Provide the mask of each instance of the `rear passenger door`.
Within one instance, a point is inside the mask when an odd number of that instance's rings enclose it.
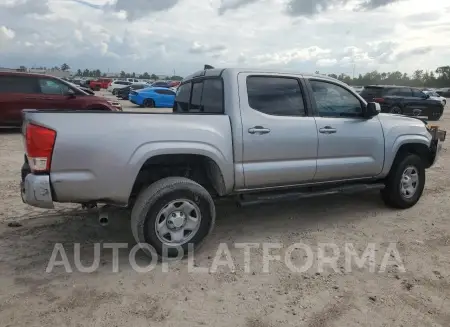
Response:
[[[304,95],[304,85],[301,79],[293,76],[268,75],[240,73],[238,77],[240,106],[243,132],[243,167],[245,178],[245,187],[249,189],[295,185],[309,182],[313,180],[316,170],[318,136],[314,117],[308,115],[306,99]]]
[[[38,88],[37,79],[26,75],[21,76],[17,75],[4,75],[0,77],[0,125],[11,125],[18,126],[22,120],[22,109],[37,109],[35,95],[39,91]]]

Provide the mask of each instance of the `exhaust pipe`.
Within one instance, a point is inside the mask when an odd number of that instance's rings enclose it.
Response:
[[[103,226],[107,226],[109,223],[109,218],[107,213],[100,213],[99,217],[99,221],[98,219],[100,225]]]

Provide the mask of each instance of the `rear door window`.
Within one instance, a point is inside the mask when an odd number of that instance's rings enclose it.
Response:
[[[397,94],[398,96],[407,97],[412,97],[412,92],[410,88],[399,88],[398,90],[398,94]]]
[[[22,93],[27,94],[40,93],[38,83],[37,78],[30,76],[0,76],[0,93]]]
[[[383,88],[379,87],[374,87],[366,86],[368,87],[364,87],[364,88],[360,94],[361,96],[362,97],[367,99],[368,98],[378,98],[382,97],[383,93]]]
[[[420,90],[418,89],[412,89],[412,96],[418,98],[423,98],[425,94]]]
[[[305,116],[305,108],[304,101],[300,85],[298,80],[294,78],[265,76],[249,76],[247,79],[247,90],[249,106],[253,109],[269,115],[294,116]]]

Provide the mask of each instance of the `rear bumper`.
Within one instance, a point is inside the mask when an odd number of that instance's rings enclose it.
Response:
[[[52,209],[54,206],[51,189],[50,181],[50,177],[47,175],[41,175],[27,174],[23,180],[20,185],[22,201],[27,204],[35,207]]]

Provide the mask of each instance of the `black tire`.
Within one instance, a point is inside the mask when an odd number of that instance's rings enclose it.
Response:
[[[393,106],[392,108],[391,106],[390,113],[395,114],[401,114],[403,113],[402,109],[398,106]]]
[[[112,95],[116,95],[117,91],[117,89],[113,89],[112,91]]]
[[[386,187],[381,192],[382,198],[386,205],[394,208],[405,209],[412,207],[418,202],[423,192],[425,184],[425,171],[424,164],[420,157],[414,154],[406,153],[395,160],[386,181]],[[414,167],[418,176],[418,180],[415,192],[409,197],[402,195],[401,188],[401,183],[403,172],[409,167]]]
[[[177,245],[183,249],[183,254],[186,255],[190,249],[189,244],[192,244],[194,249],[198,248],[213,229],[215,222],[215,206],[212,198],[206,189],[197,183],[189,179],[182,177],[170,177],[159,180],[148,187],[140,192],[133,207],[131,215],[131,227],[133,235],[137,243],[145,243],[151,246],[156,252],[160,259],[165,255],[169,257],[174,257],[178,255],[178,247],[162,242],[159,237],[155,226],[156,220],[160,211],[171,202],[180,199],[186,199],[196,204],[200,211],[201,218],[199,223],[199,227],[191,237],[186,243]],[[147,255],[151,256],[152,254],[148,249],[142,248]],[[164,252],[163,248],[167,248],[167,252]]]
[[[429,115],[427,119],[430,121],[438,121],[441,117],[442,116]]]
[[[155,108],[155,104],[154,100],[150,99],[145,99],[143,103],[143,106],[147,108]]]
[[[443,100],[443,104],[445,107],[446,103],[446,100]]]

